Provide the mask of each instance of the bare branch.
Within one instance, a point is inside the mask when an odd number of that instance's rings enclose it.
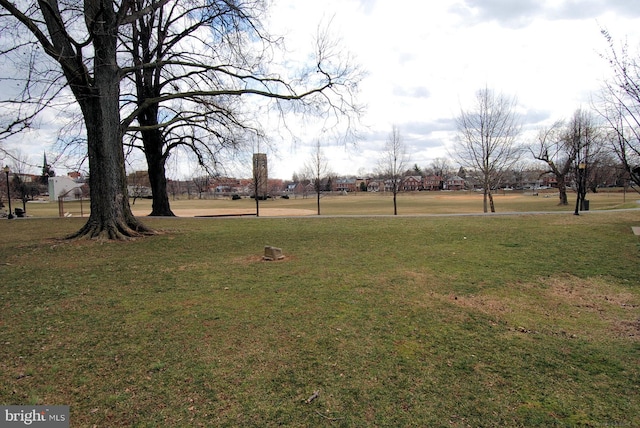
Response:
[[[456,156],[462,166],[477,170],[482,176],[484,199],[484,212],[488,211],[488,201],[491,206],[491,212],[495,211],[491,189],[497,186],[505,172],[519,160],[522,151],[517,141],[521,131],[520,119],[516,114],[517,100],[494,92],[486,88],[477,92],[475,106],[469,110],[462,109],[457,119],[458,133],[458,143],[456,147]]]

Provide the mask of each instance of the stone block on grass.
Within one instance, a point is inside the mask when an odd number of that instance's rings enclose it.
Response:
[[[267,261],[271,261],[280,260],[284,258],[285,257],[282,253],[282,249],[280,248],[269,246],[265,246],[263,259]]]

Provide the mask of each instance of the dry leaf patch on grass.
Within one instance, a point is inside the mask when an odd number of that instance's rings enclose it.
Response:
[[[517,285],[519,292],[498,296],[490,293],[466,296],[446,296],[450,301],[459,306],[475,310],[507,323],[512,331],[523,332],[540,332],[554,334],[563,334],[573,337],[605,337],[610,336],[638,341],[640,337],[640,301],[627,291],[613,285],[604,278],[592,278],[584,279],[569,275],[563,275],[544,278],[540,278],[538,282]]]

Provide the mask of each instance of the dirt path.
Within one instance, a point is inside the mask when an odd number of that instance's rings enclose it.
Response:
[[[179,209],[180,208],[172,210],[176,216],[181,217],[231,216],[244,215],[255,215],[255,209]],[[314,210],[298,209],[268,208],[260,208],[260,217],[272,217],[295,216],[307,216],[316,214]],[[145,216],[150,213],[146,210],[139,210],[133,209],[133,214],[136,216]]]

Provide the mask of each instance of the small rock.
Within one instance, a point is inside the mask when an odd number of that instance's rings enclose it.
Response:
[[[263,260],[269,261],[280,260],[284,258],[284,256],[282,253],[282,249],[280,248],[269,246],[265,246]]]

